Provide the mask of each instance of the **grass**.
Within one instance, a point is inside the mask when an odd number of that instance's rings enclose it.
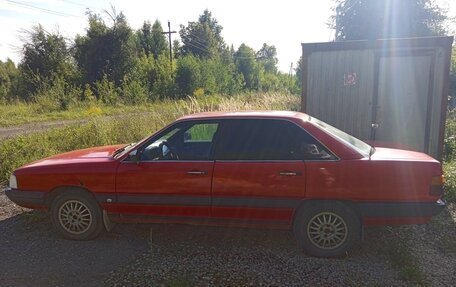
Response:
[[[444,162],[443,167],[445,178],[445,199],[450,202],[456,202],[456,160],[452,160],[450,161]]]
[[[419,262],[418,258],[414,255],[409,246],[411,240],[388,240],[386,243],[386,253],[393,268],[398,270],[400,278],[410,283],[416,284],[420,286],[425,286],[430,285],[425,275],[419,267]]]
[[[451,236],[444,236],[441,241],[442,243],[442,245],[445,251],[449,253],[456,254],[456,240]]]
[[[82,106],[74,107],[68,110],[45,112],[41,111],[38,104],[29,104],[19,103],[12,105],[0,105],[0,127],[6,127],[26,124],[30,123],[45,122],[64,120],[71,120],[82,119],[95,116],[105,116],[130,113],[145,112],[150,108],[151,104],[143,106],[117,106],[119,107],[96,105]]]
[[[291,95],[271,94],[248,94],[229,98],[218,96],[199,99],[192,98],[176,101],[165,101],[160,104],[150,104],[147,110],[148,114],[128,115],[114,120],[98,117],[92,117],[87,124],[73,126],[20,136],[0,141],[0,183],[6,183],[13,170],[27,163],[55,154],[82,148],[114,144],[135,142],[149,135],[181,116],[197,112],[220,110],[226,110],[291,109],[299,109],[299,97]]]
[[[123,114],[130,114],[162,110],[168,110],[173,109],[173,106],[186,106],[187,110],[216,110],[223,109],[228,107],[233,110],[260,109],[299,109],[299,97],[295,96],[270,93],[264,94],[252,93],[232,97],[212,96],[208,96],[197,98],[191,98],[184,100],[167,100],[133,106],[123,105],[112,106],[95,103],[78,104],[73,106],[67,110],[57,110],[53,109],[49,110],[40,103],[24,103],[20,102],[13,104],[0,104],[0,127],[6,127],[32,123],[65,120],[70,120],[83,119],[98,116],[107,116]],[[285,100],[290,100],[290,102],[278,100],[279,96],[284,96]],[[178,111],[173,111],[179,114],[183,114]],[[259,99],[263,100],[260,103]]]
[[[173,279],[168,280],[162,283],[161,286],[176,287],[186,287],[195,286],[197,285],[194,279],[189,275],[182,275]]]

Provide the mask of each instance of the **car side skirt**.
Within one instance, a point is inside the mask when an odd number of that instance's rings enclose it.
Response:
[[[241,227],[250,228],[262,228],[285,229],[291,229],[291,224],[287,221],[283,221],[275,220],[277,221],[251,220],[245,220],[221,218],[203,217],[186,217],[162,216],[142,215],[108,214],[111,221],[118,223],[143,223],[176,224],[202,225],[207,226]]]

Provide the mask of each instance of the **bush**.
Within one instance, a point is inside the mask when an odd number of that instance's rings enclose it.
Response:
[[[452,202],[456,202],[456,161],[453,161],[449,162],[445,162],[443,166],[446,181],[445,186],[445,197],[448,201]]]
[[[101,81],[97,81],[95,84],[98,100],[99,100],[104,103],[110,105],[115,105],[119,104],[118,90],[117,89],[114,83],[114,82],[108,80],[106,75],[105,74],[103,78]]]
[[[60,78],[55,78],[52,80],[43,80],[38,91],[34,96],[34,102],[38,104],[37,112],[40,113],[50,112],[64,110],[68,110],[70,106],[76,103],[83,93],[83,91],[79,88],[71,85],[67,83],[64,79]]]
[[[127,80],[123,82],[122,87],[122,98],[124,103],[132,105],[142,104],[145,103],[148,99],[148,95],[149,91],[148,91],[147,87],[143,86],[139,81],[135,80]]]

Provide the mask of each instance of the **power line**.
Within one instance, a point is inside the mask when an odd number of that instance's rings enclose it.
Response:
[[[74,5],[86,8],[91,8],[95,10],[99,10],[102,8],[98,8],[90,5],[83,4],[79,2],[68,0],[59,0],[59,1]]]
[[[57,16],[67,17],[84,18],[84,17],[66,13],[43,8],[18,1],[10,0],[3,0],[6,2],[12,5],[18,6],[20,7],[38,11]]]

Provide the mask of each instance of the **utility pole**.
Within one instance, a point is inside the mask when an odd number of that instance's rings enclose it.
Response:
[[[289,73],[289,77],[291,78],[292,76],[293,66],[293,62],[291,62]]]
[[[290,88],[293,84],[293,62],[291,62],[289,73],[289,86]]]
[[[168,32],[162,32],[162,34],[168,34],[169,42],[169,55],[171,71],[171,77],[173,77],[172,70],[173,72],[172,61],[172,47],[171,34],[176,33],[176,31],[171,31],[170,25],[170,21],[168,21]]]

